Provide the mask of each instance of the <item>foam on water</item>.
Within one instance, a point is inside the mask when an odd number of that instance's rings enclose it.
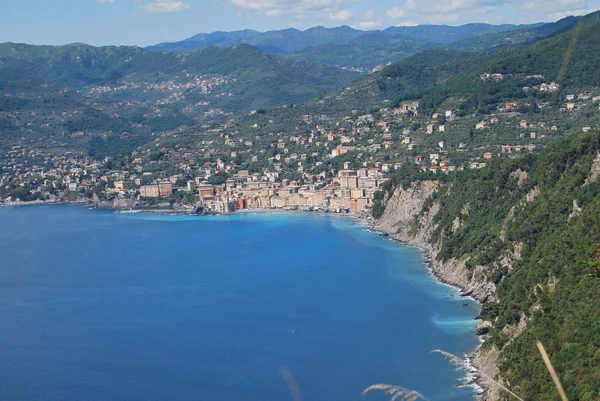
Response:
[[[463,333],[465,334],[472,333],[474,329],[477,325],[477,321],[473,319],[459,319],[449,318],[437,315],[431,316],[431,321],[438,327],[444,331],[452,334],[459,333]]]

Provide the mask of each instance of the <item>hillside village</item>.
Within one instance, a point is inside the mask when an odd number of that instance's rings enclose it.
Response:
[[[357,109],[337,118],[322,115],[302,114],[305,110],[285,106],[267,110],[255,110],[241,118],[215,122],[192,129],[181,129],[161,134],[150,143],[129,154],[97,160],[85,155],[69,152],[59,155],[16,145],[1,162],[0,195],[5,203],[40,201],[76,201],[104,207],[160,207],[178,205],[191,212],[229,213],[241,209],[295,209],[358,213],[370,210],[375,194],[391,173],[406,166],[431,175],[484,167],[490,159],[519,157],[539,150],[551,139],[576,131],[586,131],[600,126],[600,90],[566,94],[557,106],[537,103],[535,113],[522,112],[523,102],[511,101],[503,103],[492,113],[485,115],[460,115],[450,98],[445,107],[428,115],[420,110],[418,101],[404,102],[395,107],[385,107],[362,115]],[[499,74],[487,74],[494,79],[502,79]]]
[[[214,90],[221,86],[233,83],[237,79],[223,76],[200,76],[187,73],[182,77],[165,81],[151,82],[147,81],[143,82],[126,81],[115,84],[107,84],[100,86],[95,86],[90,88],[86,95],[99,100],[106,98],[110,99],[111,96],[133,98],[144,98],[152,101],[155,106],[163,106],[186,101],[188,95],[196,99],[200,96],[212,94]],[[189,103],[189,101],[185,103],[189,105],[183,110],[195,113],[190,114],[192,117],[200,111],[196,108],[208,106],[210,101],[195,102]],[[233,96],[229,93],[222,92],[215,95],[218,97],[225,96]]]

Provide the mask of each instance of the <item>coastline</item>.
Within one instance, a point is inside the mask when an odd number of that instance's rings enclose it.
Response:
[[[363,219],[366,212],[358,213],[340,213],[332,211],[320,209],[311,210],[298,208],[291,209],[271,208],[238,209],[231,212],[219,212],[207,211],[197,212],[196,206],[191,204],[174,204],[169,206],[162,204],[154,206],[142,206],[138,205],[132,206],[109,206],[88,200],[66,201],[59,200],[43,201],[38,200],[28,202],[16,201],[4,202],[0,201],[0,207],[17,207],[32,206],[55,205],[65,205],[86,206],[90,209],[107,210],[119,214],[150,214],[212,216],[228,216],[238,214],[287,214],[292,213],[318,215],[324,215],[345,217],[353,219]],[[364,225],[372,224],[372,222],[365,220]]]
[[[0,203],[0,206],[11,207],[50,205],[63,205],[86,206],[90,209],[111,210],[117,214],[147,214],[196,216],[200,217],[213,215],[230,216],[236,214],[283,214],[287,213],[334,216],[349,219],[355,225],[364,227],[371,232],[388,238],[392,241],[403,246],[408,246],[416,248],[422,253],[424,265],[429,276],[439,283],[458,290],[460,297],[476,301],[481,305],[481,300],[477,298],[465,288],[456,283],[446,279],[436,266],[435,255],[435,249],[428,245],[404,240],[398,234],[377,225],[378,221],[373,218],[369,212],[355,213],[337,213],[320,210],[282,209],[261,208],[253,209],[242,209],[227,213],[194,213],[195,208],[191,205],[187,207],[175,207],[177,206],[150,208],[139,208],[103,207],[93,202],[77,201],[33,201],[31,202],[20,202]],[[485,335],[475,334],[479,341],[478,347],[465,357],[464,362],[468,371],[464,377],[464,383],[459,384],[455,387],[473,387],[476,398],[482,401],[486,401],[485,394],[488,388],[482,376],[476,373],[480,370],[476,366],[476,360],[483,344]],[[478,316],[474,319],[480,320]]]
[[[336,247],[335,253],[345,254],[349,251],[345,247],[352,249],[368,248],[368,253],[357,251],[362,255],[374,255],[378,258],[374,266],[368,265],[372,257],[350,259],[351,263],[360,261],[358,268],[362,273],[360,282],[372,283],[372,278],[378,286],[368,285],[368,288],[382,289],[381,293],[364,294],[363,302],[352,297],[348,298],[357,304],[341,303],[340,307],[348,312],[350,316],[354,313],[352,305],[361,310],[369,311],[375,307],[379,313],[384,306],[388,311],[381,317],[387,321],[387,317],[405,313],[400,310],[407,306],[398,300],[411,300],[415,298],[403,296],[403,288],[407,287],[407,292],[418,294],[427,305],[432,305],[441,321],[433,320],[428,308],[415,310],[412,314],[410,306],[408,313],[432,331],[423,339],[422,335],[430,330],[412,330],[412,333],[406,333],[407,337],[423,343],[416,355],[425,360],[433,371],[439,372],[443,385],[435,387],[435,392],[428,387],[427,375],[416,371],[412,376],[415,380],[395,380],[398,367],[410,370],[412,365],[411,358],[402,352],[390,354],[389,347],[381,347],[382,356],[387,356],[386,364],[375,361],[375,366],[387,366],[389,360],[390,375],[368,375],[375,380],[367,380],[364,387],[361,380],[350,382],[361,383],[360,392],[368,385],[379,382],[377,376],[384,382],[412,385],[416,389],[424,389],[440,396],[447,394],[461,394],[459,399],[468,400],[474,399],[475,394],[472,388],[465,388],[463,374],[454,372],[446,366],[444,359],[437,356],[428,356],[429,350],[441,346],[459,350],[470,351],[476,344],[468,328],[461,323],[459,329],[450,328],[446,334],[445,324],[461,320],[468,326],[476,311],[474,304],[464,309],[453,290],[454,298],[450,298],[450,292],[447,288],[440,286],[426,274],[420,252],[403,247],[374,232],[366,231],[371,225],[367,216],[345,215],[325,215],[319,216],[298,211],[292,214],[278,213],[272,214],[266,213],[243,216],[237,216],[212,218],[192,217],[131,216],[133,220],[106,210],[90,210],[81,205],[69,205],[61,206],[55,205],[38,208],[16,209],[6,208],[4,214],[16,216],[17,221],[23,221],[21,215],[31,215],[30,221],[40,220],[44,222],[51,222],[68,237],[73,235],[67,231],[68,226],[56,217],[67,215],[66,222],[74,222],[75,227],[83,227],[100,228],[100,234],[84,235],[88,238],[100,237],[131,249],[140,246],[146,246],[149,237],[154,239],[157,235],[136,235],[141,229],[146,234],[146,226],[150,233],[164,233],[165,237],[179,239],[178,230],[182,229],[202,236],[187,236],[194,250],[199,238],[211,237],[210,230],[198,228],[206,227],[225,232],[231,232],[229,227],[237,227],[242,226],[257,237],[247,237],[253,240],[244,242],[250,246],[268,250],[272,244],[277,245],[282,234],[288,237],[299,231],[305,234],[303,238],[311,240],[314,230],[291,230],[289,226],[310,227],[320,232],[325,229],[326,238],[336,238],[330,242]],[[359,334],[355,338],[360,341],[353,343],[358,350],[368,346],[360,332],[371,323],[373,314],[363,324],[357,325],[350,319],[352,326],[348,326],[347,334],[336,329],[332,331],[333,344],[337,344],[340,333],[345,336],[355,327],[359,329]],[[414,349],[411,342],[398,336],[398,332],[404,332],[405,324],[401,322],[392,326],[399,330],[385,331],[393,334],[385,336],[394,344],[409,344],[408,349]],[[310,265],[318,267],[308,275],[302,273],[306,280],[314,283],[315,273],[319,275],[319,269],[324,253],[309,252],[316,257]],[[336,259],[329,258],[331,266],[337,266],[340,278],[355,277],[352,269],[348,269]],[[262,234],[257,234],[255,226],[264,226],[265,230],[270,231],[271,239],[264,245],[260,243]],[[112,237],[116,226],[119,232],[125,232],[121,227],[132,227],[127,236],[121,236],[117,243]],[[352,291],[352,283],[357,281],[339,281],[348,293]],[[192,256],[187,245],[183,248],[178,248],[175,252]],[[384,294],[383,289],[391,295],[383,305],[379,296]],[[363,380],[365,372],[357,369],[355,378]],[[406,280],[394,278],[391,271],[410,278]],[[100,249],[97,242],[86,242],[91,248]],[[150,254],[162,253],[160,247],[154,247]],[[328,320],[329,310],[321,314]],[[389,266],[382,261],[394,261]],[[328,284],[322,288],[329,293]],[[375,334],[382,327],[375,326]],[[303,258],[293,258],[304,263]],[[285,243],[294,242],[291,240],[285,239]],[[325,249],[320,245],[316,245],[318,249]],[[384,258],[379,259],[380,254],[385,254]],[[349,378],[342,378],[342,384]],[[301,257],[304,251],[298,250]],[[296,325],[295,317],[291,324]],[[330,297],[337,301],[337,296]],[[132,238],[132,242],[128,242],[128,238]],[[41,218],[46,215],[51,218]],[[353,273],[348,277],[348,271]],[[137,286],[131,291],[137,291]],[[374,341],[386,344],[388,342]],[[305,271],[303,266],[300,271]],[[421,327],[419,322],[416,327]],[[285,322],[291,321],[285,318]]]
[[[421,245],[410,243],[401,239],[390,233],[375,228],[375,221],[369,226],[369,230],[380,235],[385,235],[389,236],[390,240],[404,246],[412,247],[417,249],[422,253],[425,267],[428,271],[428,275],[441,284],[452,288],[458,290],[459,297],[475,301],[480,305],[483,305],[479,300],[466,292],[466,290],[458,285],[445,280],[443,276],[437,273],[434,267],[434,259],[433,250]],[[484,335],[475,334],[479,341],[479,345],[470,353],[458,357],[464,357],[463,361],[468,371],[464,377],[465,382],[455,387],[473,387],[477,399],[482,399],[487,387],[480,375],[477,374],[478,370],[474,361],[484,342]],[[477,316],[474,320],[480,320]]]
[[[456,288],[460,290],[459,296],[472,298],[482,304],[496,299],[496,285],[487,279],[485,266],[478,265],[473,268],[468,268],[466,259],[437,260],[440,253],[440,244],[432,240],[437,226],[435,218],[443,206],[437,201],[425,207],[427,199],[431,200],[438,187],[437,181],[414,182],[408,187],[399,187],[384,194],[384,211],[373,227],[374,231],[387,234],[394,240],[402,244],[419,248],[425,257],[431,273],[438,281]],[[499,350],[494,346],[485,348],[480,345],[468,356],[467,365],[474,368],[474,382],[481,390],[478,398],[482,401],[498,401],[501,395],[499,387],[493,383],[499,376]],[[479,324],[474,331],[480,340],[487,338],[492,322],[483,320],[478,316]],[[460,224],[460,220],[454,224]]]
[[[483,301],[474,296],[472,292],[455,282],[446,279],[440,269],[439,263],[435,259],[435,249],[429,245],[402,239],[398,234],[384,229],[377,225],[377,221],[373,220],[368,225],[369,230],[380,235],[388,236],[390,240],[399,244],[416,248],[422,253],[424,260],[425,267],[428,271],[428,275],[435,279],[439,283],[455,289],[459,291],[459,297],[469,299],[475,301],[481,306]],[[482,346],[485,340],[485,334],[479,334],[475,333],[475,336],[479,339],[479,344],[470,354],[459,356],[464,363],[467,372],[464,378],[465,382],[456,386],[458,387],[473,387],[477,399],[481,401],[487,401],[486,394],[490,388],[483,376],[479,374],[480,370],[477,363],[479,357],[482,350]],[[474,320],[481,320],[478,315]]]

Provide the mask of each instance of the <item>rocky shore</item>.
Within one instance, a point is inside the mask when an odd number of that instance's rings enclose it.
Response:
[[[111,200],[100,201],[99,199],[80,198],[75,200],[69,200],[55,199],[43,201],[39,200],[27,202],[17,201],[10,201],[0,202],[0,206],[14,207],[42,205],[56,205],[60,204],[83,205],[95,209],[100,209],[113,210],[119,213],[143,213],[201,215],[211,215],[216,213],[204,211],[200,204],[172,203],[149,204],[132,198],[115,198]]]
[[[438,213],[440,206],[436,201],[424,214],[423,209],[426,200],[432,196],[437,187],[437,182],[430,181],[411,185],[408,189],[399,188],[390,194],[386,194],[386,208],[380,219],[370,221],[370,226],[373,231],[385,235],[402,244],[416,247],[422,250],[431,273],[439,281],[457,288],[461,291],[460,296],[473,298],[481,303],[495,299],[496,287],[486,279],[484,266],[476,266],[473,271],[468,271],[465,261],[457,260],[451,260],[443,261],[438,259],[439,250],[438,245],[430,241],[431,235],[435,229],[434,216]],[[497,363],[499,352],[496,348],[484,348],[480,346],[466,361],[473,369],[469,384],[474,384],[480,388],[480,400],[485,401],[497,401],[500,396],[497,387],[491,384],[488,378],[498,378],[499,371]],[[483,320],[477,327],[475,334],[479,336],[483,343],[492,324]]]

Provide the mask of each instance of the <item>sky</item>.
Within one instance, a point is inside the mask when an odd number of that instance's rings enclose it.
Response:
[[[198,33],[252,29],[260,31],[291,28],[304,29],[319,25],[330,27],[346,25],[365,30],[377,29],[398,25],[437,24],[458,25],[471,22],[502,23],[517,24],[554,21],[569,15],[582,15],[600,9],[600,0],[350,0],[0,0],[0,42],[11,42],[58,45],[79,42],[95,45],[133,45],[144,46],[157,43],[182,40]]]

